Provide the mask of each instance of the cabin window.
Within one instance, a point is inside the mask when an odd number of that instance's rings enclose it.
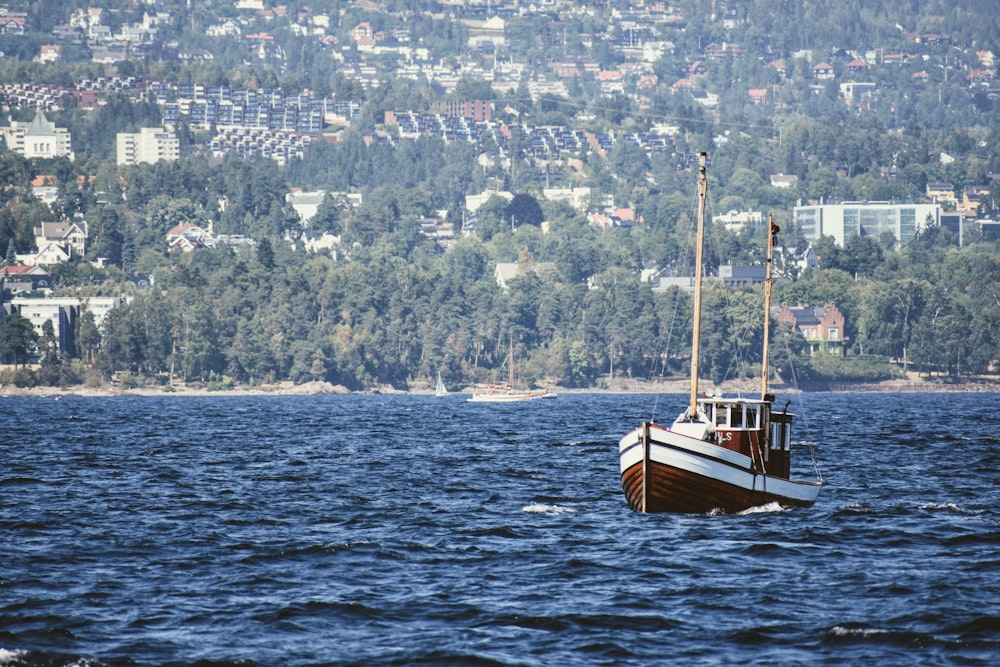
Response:
[[[770,449],[790,451],[791,435],[791,424],[776,421],[771,423],[771,438]]]
[[[713,405],[714,410],[715,408],[714,420],[713,420],[716,425],[725,425],[728,421],[728,406],[722,405]]]

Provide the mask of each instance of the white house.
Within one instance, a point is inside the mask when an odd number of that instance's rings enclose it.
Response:
[[[71,136],[66,128],[58,128],[46,118],[43,112],[39,111],[30,123],[11,121],[9,128],[0,128],[8,148],[28,158],[48,158],[67,157],[73,161],[74,155],[71,149]]]
[[[510,281],[519,274],[519,265],[515,262],[498,262],[494,271],[494,277],[497,284],[502,289],[507,290]]]

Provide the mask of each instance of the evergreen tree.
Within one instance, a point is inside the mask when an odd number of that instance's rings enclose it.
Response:
[[[275,255],[273,247],[270,240],[267,238],[262,238],[257,243],[257,261],[267,270],[273,270],[275,263]]]
[[[14,365],[26,365],[28,354],[35,346],[38,340],[38,336],[29,320],[15,311],[7,316],[0,331],[0,352],[9,357]]]

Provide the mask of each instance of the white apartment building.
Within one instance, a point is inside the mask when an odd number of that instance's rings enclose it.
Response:
[[[903,247],[912,240],[918,232],[933,226],[939,226],[941,221],[941,207],[936,204],[902,204],[886,202],[846,202],[839,204],[828,204],[793,207],[793,219],[807,242],[814,243],[822,236],[832,237],[839,246],[844,247],[846,240],[853,235],[865,235],[877,238],[886,232],[892,233],[898,244]]]
[[[725,214],[713,217],[713,223],[724,225],[727,230],[737,232],[743,229],[748,229],[755,230],[764,226],[764,217],[762,212],[758,211],[741,211],[731,210]]]
[[[117,165],[134,165],[142,163],[153,164],[161,160],[170,161],[178,160],[179,155],[179,142],[176,134],[163,128],[141,128],[139,133],[117,133]]]
[[[75,158],[71,148],[71,136],[67,129],[57,127],[45,117],[44,113],[38,112],[30,123],[26,122],[11,121],[9,128],[0,128],[4,141],[9,149],[22,155],[26,158],[47,158],[68,157],[71,161]]]
[[[60,353],[71,353],[75,349],[74,332],[79,317],[85,312],[91,312],[94,316],[95,324],[100,328],[109,312],[127,302],[127,297],[119,297],[54,298],[13,297],[10,304],[22,316],[31,322],[36,333],[41,337],[45,321],[51,322]]]

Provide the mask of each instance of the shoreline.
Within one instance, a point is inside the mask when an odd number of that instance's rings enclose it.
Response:
[[[340,385],[317,381],[299,384],[287,381],[271,385],[260,385],[214,390],[201,386],[144,387],[122,388],[109,384],[97,386],[76,385],[65,387],[46,386],[25,388],[12,385],[0,385],[0,397],[35,397],[58,398],[69,396],[92,398],[137,396],[156,397],[259,396],[352,395],[404,395],[421,396],[434,395],[434,387],[421,385],[405,390],[386,387],[364,391],[352,391]],[[769,388],[772,393],[952,393],[1000,392],[1000,380],[985,380],[978,382],[950,383],[933,380],[909,379],[887,381],[880,383],[826,383],[822,385],[799,387],[774,384]],[[567,388],[555,386],[543,386],[556,394],[683,394],[689,392],[689,383],[685,378],[656,381],[628,379],[617,379],[603,387]],[[751,381],[724,382],[720,386],[704,379],[700,384],[703,391],[713,394],[754,396],[760,391],[759,384]],[[470,393],[470,386],[448,392],[452,397]]]

